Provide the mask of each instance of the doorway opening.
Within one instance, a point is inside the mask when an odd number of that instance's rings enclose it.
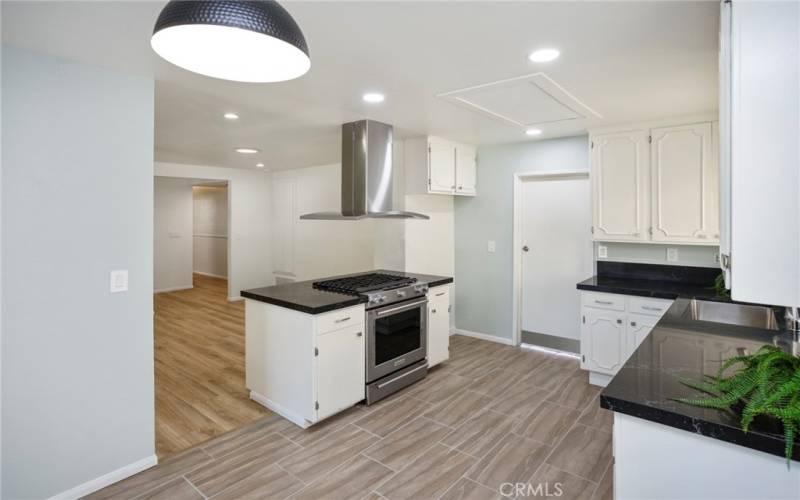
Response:
[[[154,311],[156,422],[156,454],[162,459],[263,417],[268,411],[250,400],[245,385],[244,356],[244,305],[242,301],[229,301],[228,279],[230,266],[230,194],[228,181],[220,180],[154,177]]]
[[[514,280],[513,301],[514,330],[512,334],[515,345],[524,344],[565,353],[580,353],[580,296],[575,285],[590,276],[593,266],[593,245],[591,237],[591,197],[588,171],[556,171],[514,175],[514,216],[513,236],[514,248],[513,271]]]

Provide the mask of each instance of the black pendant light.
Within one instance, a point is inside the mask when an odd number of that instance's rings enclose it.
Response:
[[[170,0],[157,18],[150,44],[155,52],[171,63],[193,72],[221,79],[245,82],[274,82],[294,79],[306,73],[310,67],[309,53],[303,33],[289,13],[275,1],[269,0],[241,1],[193,0]]]

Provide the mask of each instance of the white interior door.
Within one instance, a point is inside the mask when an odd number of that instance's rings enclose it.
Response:
[[[580,296],[575,284],[592,276],[592,258],[590,184],[588,175],[549,177],[525,181],[522,185],[522,250],[522,276],[521,319],[522,330],[537,333],[572,339],[580,339]]]

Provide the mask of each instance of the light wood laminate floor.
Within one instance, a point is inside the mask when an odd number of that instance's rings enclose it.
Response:
[[[357,406],[304,431],[274,414],[163,461],[159,465],[94,494],[91,498],[228,499],[255,498],[334,499],[407,499],[506,498],[514,494],[505,483],[518,483],[554,493],[558,482],[562,500],[604,500],[612,498],[611,413],[599,407],[599,389],[587,383],[587,374],[578,369],[578,361],[461,336],[452,336],[451,360],[432,370],[426,379],[371,407]],[[529,491],[523,498],[538,497]]]
[[[249,399],[245,386],[244,365],[244,302],[227,302],[227,280],[194,274],[194,289],[165,293],[155,294],[155,382],[156,404],[156,451],[160,459],[167,457],[252,422],[272,413]]]

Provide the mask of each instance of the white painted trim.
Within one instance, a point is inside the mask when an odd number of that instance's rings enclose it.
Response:
[[[223,279],[227,280],[227,276],[220,275],[198,271],[193,271],[193,274],[209,277]]]
[[[181,286],[169,287],[161,289],[154,290],[153,294],[154,293],[165,293],[184,290],[191,289],[193,288],[193,285],[183,285]]]
[[[50,500],[68,500],[77,499],[88,495],[108,486],[154,466],[158,463],[158,457],[154,454],[135,462],[83,483],[66,491],[62,492],[50,497]]]
[[[235,302],[244,300],[244,297],[238,296],[230,296],[227,298],[228,302]]]
[[[308,421],[303,417],[293,412],[274,402],[268,398],[254,391],[250,391],[250,399],[273,411],[295,424],[304,429],[309,427],[312,423]]]
[[[502,344],[507,345],[514,345],[512,340],[505,338],[492,335],[455,328],[453,328],[451,335],[456,334],[471,337]]]
[[[603,387],[607,386],[614,377],[611,375],[599,373],[597,372],[589,371],[589,383],[592,385]]]
[[[554,170],[548,171],[521,173],[515,173],[513,177],[513,216],[512,239],[512,336],[511,345],[519,346],[521,342],[521,307],[520,302],[522,291],[522,265],[520,249],[522,242],[522,183],[528,181],[570,178],[570,177],[590,179],[590,170]],[[593,250],[590,255],[594,255]]]

